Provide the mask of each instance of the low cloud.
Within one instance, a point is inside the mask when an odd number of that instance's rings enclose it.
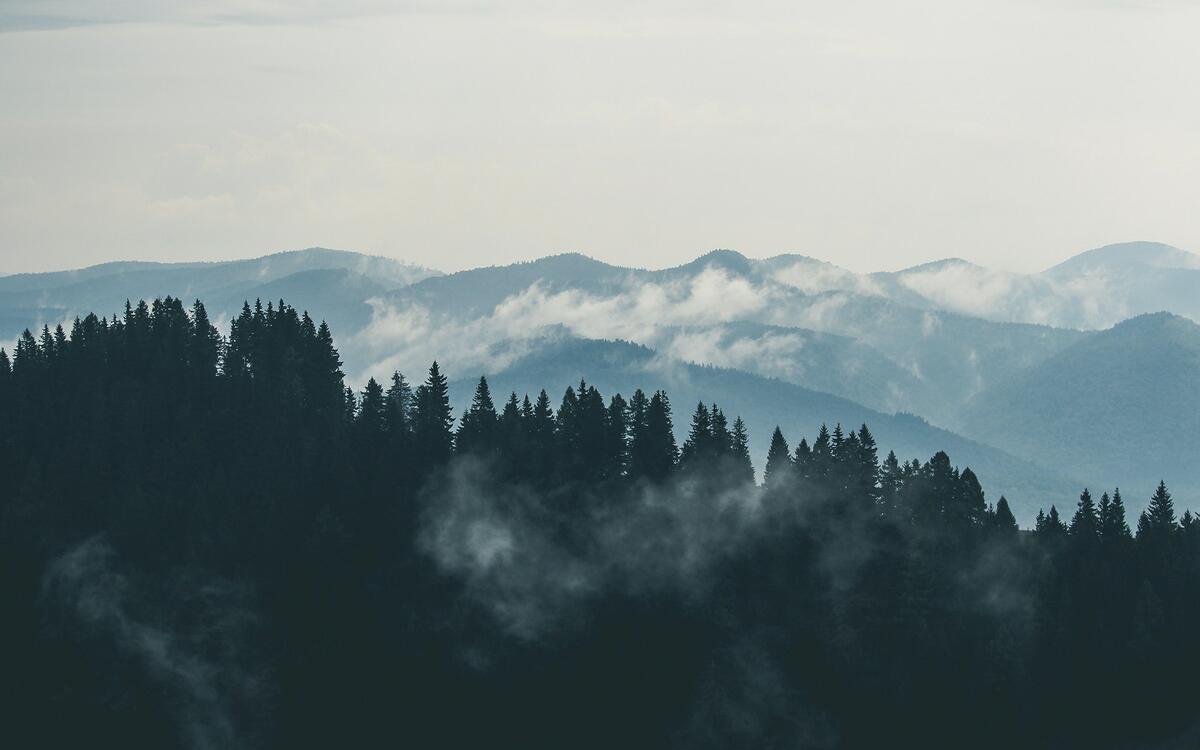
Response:
[[[63,628],[110,640],[116,649],[133,660],[170,694],[169,704],[177,713],[183,742],[197,750],[250,747],[255,744],[233,717],[241,712],[263,707],[263,675],[245,648],[249,633],[258,623],[249,606],[249,592],[243,587],[192,571],[179,572],[170,587],[173,609],[189,611],[185,622],[174,621],[168,612],[152,605],[139,589],[137,578],[121,568],[116,551],[105,538],[97,536],[78,545],[51,562],[43,578],[41,603],[51,621]]]

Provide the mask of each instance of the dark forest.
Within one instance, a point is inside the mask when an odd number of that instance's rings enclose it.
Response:
[[[561,394],[491,394],[483,377],[467,409],[453,412],[438,364],[411,380],[398,373],[348,389],[331,330],[283,302],[247,305],[222,336],[201,305],[168,297],[24,337],[0,359],[0,740],[5,747],[221,748],[380,747],[882,747],[1183,748],[1199,745],[1200,525],[1190,511],[1178,516],[1165,483],[1134,518],[1117,488],[1086,490],[1039,515],[1036,529],[1019,529],[1004,497],[990,501],[975,474],[942,452],[927,458],[880,456],[868,425],[819,427],[794,445],[777,429],[758,484],[742,421],[716,404],[672,405],[666,392],[603,395],[583,381]]]

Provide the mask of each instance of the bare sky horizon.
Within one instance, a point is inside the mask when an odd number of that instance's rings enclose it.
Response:
[[[1094,246],[1149,239],[1200,251],[1200,141],[1200,5],[1174,0],[961,0],[806,2],[562,2],[469,0],[323,3],[285,0],[140,2],[136,0],[7,0],[0,13],[0,273],[63,269],[112,260],[224,260],[312,246],[344,248],[449,270],[576,251],[616,264],[659,267],[683,263],[713,248],[728,247],[753,257],[799,252],[858,271],[893,270],[951,256],[1011,271],[1036,272]]]

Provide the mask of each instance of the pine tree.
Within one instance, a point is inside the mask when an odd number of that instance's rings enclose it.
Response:
[[[1148,506],[1146,512],[1150,526],[1154,532],[1160,534],[1160,539],[1166,539],[1176,527],[1176,517],[1172,498],[1166,487],[1165,482],[1160,482]]]
[[[608,411],[598,390],[581,379],[579,393],[576,452],[571,461],[576,468],[576,475],[586,482],[595,482],[609,476],[611,466],[608,457],[609,444]]]
[[[856,436],[855,469],[853,473],[855,494],[871,504],[878,504],[881,498],[879,485],[880,473],[877,443],[865,422],[860,428]]]
[[[631,461],[631,475],[657,481],[666,478],[674,467],[678,458],[678,450],[674,435],[669,398],[663,391],[656,391],[645,405],[643,422],[639,425],[636,419],[639,405],[637,404],[639,391],[635,393],[631,408],[634,424],[634,432],[630,447]]]
[[[694,411],[689,434],[682,447],[680,454],[680,465],[686,465],[694,461],[707,462],[713,457],[712,445],[713,441],[711,415],[704,403],[700,402]]]
[[[540,486],[548,485],[556,472],[557,461],[556,450],[556,426],[553,412],[547,392],[543,389],[539,393],[530,413],[527,424],[531,465],[530,470],[531,479]]]
[[[455,449],[458,454],[491,455],[498,449],[497,435],[499,420],[486,378],[481,376],[475,390],[472,402],[461,418],[455,438]]]
[[[993,528],[998,532],[1004,534],[1015,534],[1018,529],[1018,525],[1007,500],[1003,495],[997,502],[993,516]]]
[[[880,495],[881,503],[887,508],[893,509],[897,508],[903,483],[902,470],[894,451],[889,451],[888,455],[882,463],[879,474]]]
[[[770,489],[785,486],[791,473],[792,463],[788,444],[779,426],[776,426],[771,439],[764,470],[764,486]]]
[[[370,378],[363,391],[358,406],[356,423],[361,437],[365,440],[374,443],[379,442],[386,431],[386,413],[383,389],[374,378]]]
[[[951,512],[952,517],[968,525],[981,528],[985,523],[987,506],[983,489],[976,475],[970,468],[966,466],[958,476],[958,489],[954,494]]]
[[[454,421],[449,403],[448,382],[435,361],[431,366],[426,381],[417,389],[414,419],[414,443],[418,455],[420,471],[424,472],[447,461],[452,454],[453,438],[451,427]]]
[[[813,456],[812,451],[806,439],[802,437],[795,449],[792,461],[792,469],[793,473],[797,478],[808,480],[813,479]]]
[[[723,457],[732,454],[733,440],[726,417],[714,402],[710,409],[711,420],[712,448],[713,454],[718,457]]]
[[[629,425],[628,406],[620,394],[615,394],[611,399],[607,411],[606,427],[607,426],[605,457],[606,465],[605,474],[607,478],[614,479],[625,475],[628,470],[629,460]]]
[[[735,419],[731,433],[731,454],[735,463],[734,481],[748,485],[754,483],[754,470],[750,453],[748,433],[743,421],[740,416]]]
[[[208,378],[215,376],[220,358],[221,337],[215,326],[211,324],[204,305],[197,299],[193,304],[191,319],[192,329],[189,356],[190,367],[195,377]]]
[[[813,481],[822,482],[830,478],[833,470],[833,452],[830,434],[826,425],[822,424],[817,437],[812,445],[811,456],[809,463],[808,475]]]
[[[414,396],[411,388],[402,374],[398,371],[393,371],[391,383],[385,395],[385,407],[387,428],[394,445],[407,445],[407,438],[411,434],[413,422]]]
[[[1072,519],[1069,530],[1072,537],[1080,541],[1089,543],[1098,540],[1100,524],[1092,497],[1089,490],[1085,488],[1082,493],[1075,513]]]
[[[1106,508],[1107,493],[1102,497],[1101,508],[1098,516],[1101,538],[1106,544],[1113,543],[1119,543],[1123,540],[1128,540],[1132,538],[1131,530],[1126,519],[1126,512],[1119,488],[1114,491],[1112,498],[1108,503]]]

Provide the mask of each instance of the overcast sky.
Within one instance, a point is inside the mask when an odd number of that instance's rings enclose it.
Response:
[[[718,246],[760,257],[796,251],[860,270],[892,269],[952,255],[1011,270],[1035,271],[1092,246],[1133,239],[1159,240],[1200,252],[1200,3],[1142,0],[831,0],[820,2],[494,2],[483,0],[336,3],[271,1],[5,0],[0,4],[0,272],[67,268],[116,259],[224,259],[317,245],[381,254],[448,270],[575,250],[616,263],[655,267],[680,263]]]

